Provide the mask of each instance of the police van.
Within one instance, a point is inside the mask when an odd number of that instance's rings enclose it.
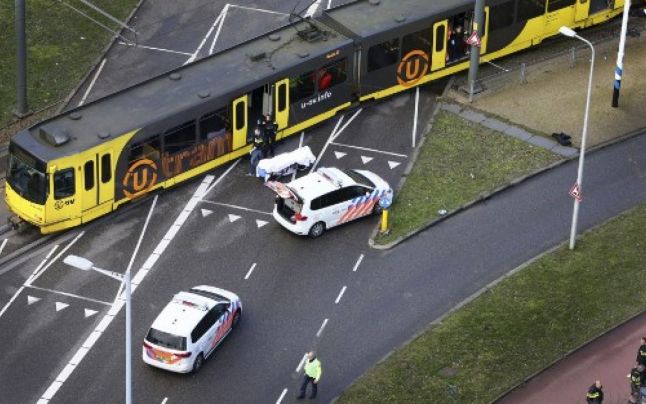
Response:
[[[167,370],[180,373],[197,372],[209,356],[239,322],[242,311],[242,305],[238,296],[232,292],[211,286],[201,285],[176,294],[157,317],[153,323],[144,340],[142,352],[143,361],[150,365]]]
[[[273,211],[273,217],[281,225],[293,233],[301,235],[308,235],[313,238],[319,237],[328,229],[374,213],[380,213],[382,209],[379,200],[386,197],[392,198],[392,190],[388,183],[372,171],[351,169],[347,170],[322,167],[316,171],[286,184],[275,181],[270,181],[265,184],[277,194],[276,201]]]

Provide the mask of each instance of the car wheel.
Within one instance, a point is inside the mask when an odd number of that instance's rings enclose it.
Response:
[[[383,208],[380,204],[378,200],[373,207],[373,211],[372,209],[373,214],[378,215],[382,213],[383,212]]]
[[[204,361],[204,357],[201,352],[197,357],[194,362],[192,371],[193,373],[197,373],[201,368],[203,365]]]
[[[310,228],[309,233],[308,233],[311,238],[316,238],[322,235],[325,230],[325,224],[322,222],[317,222]]]
[[[235,328],[238,324],[240,322],[241,314],[240,310],[237,310],[234,315],[231,328]]]

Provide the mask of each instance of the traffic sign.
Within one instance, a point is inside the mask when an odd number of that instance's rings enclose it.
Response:
[[[474,30],[470,35],[466,41],[467,44],[473,46],[480,47],[481,43],[481,39],[476,30]]]
[[[578,183],[575,183],[572,187],[569,192],[570,195],[579,202],[583,201],[582,200],[582,195],[580,187]]]
[[[392,204],[392,191],[388,191],[390,192],[386,192],[384,195],[383,194],[379,200],[379,205],[384,209],[388,209]]]

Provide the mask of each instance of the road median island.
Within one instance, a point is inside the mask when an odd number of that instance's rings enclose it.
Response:
[[[60,3],[42,0],[26,1],[27,71],[29,108],[34,111],[46,110],[37,117],[43,119],[55,112],[56,108],[46,108],[55,105],[65,98],[91,68],[113,37],[112,33]],[[13,122],[12,110],[16,107],[15,71],[16,43],[14,29],[0,30],[0,54],[4,55],[4,63],[0,65],[0,82],[10,84],[5,86],[0,86],[0,129]],[[95,1],[96,5],[116,18],[123,21],[138,4],[138,0]],[[118,25],[86,7],[79,1],[73,1],[69,4],[95,18],[114,31],[121,29]],[[4,2],[0,7],[0,20],[13,23],[15,18],[13,2]],[[10,130],[0,130],[0,142],[7,142],[12,134]]]
[[[438,111],[434,118],[432,127],[426,135],[412,168],[400,190],[396,193],[393,205],[389,210],[390,224],[390,232],[386,236],[376,235],[371,242],[376,248],[390,246],[408,237],[445,216],[476,200],[480,200],[495,191],[512,183],[518,178],[531,174],[542,168],[557,163],[563,159],[556,154],[472,122],[446,111]],[[443,215],[439,211],[447,211]]]
[[[448,403],[455,402],[488,403],[585,343],[646,309],[646,291],[637,280],[643,278],[643,263],[646,259],[643,234],[646,227],[646,205],[642,205],[584,234],[573,252],[565,244],[515,271],[490,288],[486,288],[475,298],[390,355],[356,382],[338,399],[337,403],[426,402]]]

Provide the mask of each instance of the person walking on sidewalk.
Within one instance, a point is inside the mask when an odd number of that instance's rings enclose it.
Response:
[[[595,383],[590,386],[586,395],[586,399],[588,404],[602,404],[604,396],[601,383],[598,379]]]
[[[316,398],[318,385],[321,376],[322,370],[320,361],[318,360],[314,351],[307,352],[307,358],[304,367],[304,375],[300,390],[300,394],[296,399],[304,399],[305,397],[307,386],[310,383],[312,383],[312,391],[310,396],[310,400]]]
[[[641,345],[637,353],[637,356],[636,361],[638,365],[642,365],[646,366],[646,337],[642,337],[641,340]]]
[[[630,403],[638,403],[640,398],[640,390],[644,387],[645,377],[646,376],[644,372],[646,369],[643,365],[638,365],[632,369],[628,377],[630,379],[631,391],[631,396]]]

